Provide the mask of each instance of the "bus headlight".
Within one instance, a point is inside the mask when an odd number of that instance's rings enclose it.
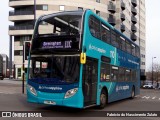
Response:
[[[78,90],[78,88],[73,88],[75,89],[71,89],[66,92],[65,97],[66,98],[72,97]]]
[[[37,96],[37,92],[36,92],[35,88],[30,85],[27,85],[28,88],[33,95]]]

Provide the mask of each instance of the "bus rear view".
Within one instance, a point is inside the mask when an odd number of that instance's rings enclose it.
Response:
[[[80,48],[81,40],[80,42],[81,36],[81,23],[83,11],[80,12],[69,12],[53,14],[41,17],[37,20],[33,37],[31,50],[30,57],[31,63],[31,67],[28,72],[29,72],[29,77],[27,87],[27,91],[28,101],[31,102],[46,104],[55,105],[75,107],[81,108],[83,107],[82,92],[82,87],[79,83],[80,75]]]

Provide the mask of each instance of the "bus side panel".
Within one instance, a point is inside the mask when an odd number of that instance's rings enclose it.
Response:
[[[101,56],[105,56],[110,58],[111,59],[111,63],[110,64],[112,65],[124,67],[130,69],[134,69],[139,71],[139,60],[132,56],[112,46],[107,44],[100,40],[92,36],[89,29],[89,22],[88,24],[89,16],[92,14],[89,12],[87,12],[84,20],[85,20],[84,28],[84,32],[82,48],[86,48],[86,55],[100,60],[98,65],[99,69],[98,73],[97,96],[97,103],[99,106],[100,102],[100,93],[103,87],[106,87],[108,90],[108,101],[110,102],[126,98],[130,97],[131,95],[132,86],[134,85],[135,87],[135,91],[136,95],[139,94],[139,79],[135,82],[117,82],[119,81],[113,82],[100,82],[100,74],[101,60]],[[131,63],[132,62],[134,63]],[[135,63],[137,64],[134,64]],[[138,73],[139,75],[139,72]]]

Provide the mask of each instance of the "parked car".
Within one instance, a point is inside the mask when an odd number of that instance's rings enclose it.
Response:
[[[153,89],[155,87],[151,84],[145,84],[147,85],[143,85],[143,88]]]

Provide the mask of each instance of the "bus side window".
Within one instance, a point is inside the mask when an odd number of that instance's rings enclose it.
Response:
[[[119,81],[124,81],[125,79],[125,68],[120,67],[119,70]]]
[[[127,69],[126,68],[126,71],[125,74],[126,72],[125,81],[130,81],[131,79],[131,71]]]
[[[101,65],[101,69],[100,80],[103,81],[109,81],[110,79],[110,64],[104,63],[102,61]]]
[[[102,24],[101,25],[101,37],[102,41],[103,41],[110,44],[110,30],[106,25]]]
[[[112,66],[111,71],[111,80],[114,81],[118,81],[118,73],[119,75],[118,67],[114,66]]]
[[[125,47],[126,48],[125,38],[124,40],[120,39],[120,42],[122,46],[122,50],[125,51],[126,51]]]
[[[136,81],[136,70],[133,70],[131,71],[132,81]]]
[[[99,20],[93,16],[90,16],[89,21],[89,26],[90,32],[92,35],[93,36],[99,39],[101,38],[100,33],[100,20]]]
[[[132,43],[132,47],[131,45],[132,49],[132,55],[135,56],[135,47]]]
[[[118,43],[116,34],[113,30],[111,33],[111,44],[116,47],[118,47]]]
[[[131,54],[131,46],[130,42],[126,41],[126,51]]]

